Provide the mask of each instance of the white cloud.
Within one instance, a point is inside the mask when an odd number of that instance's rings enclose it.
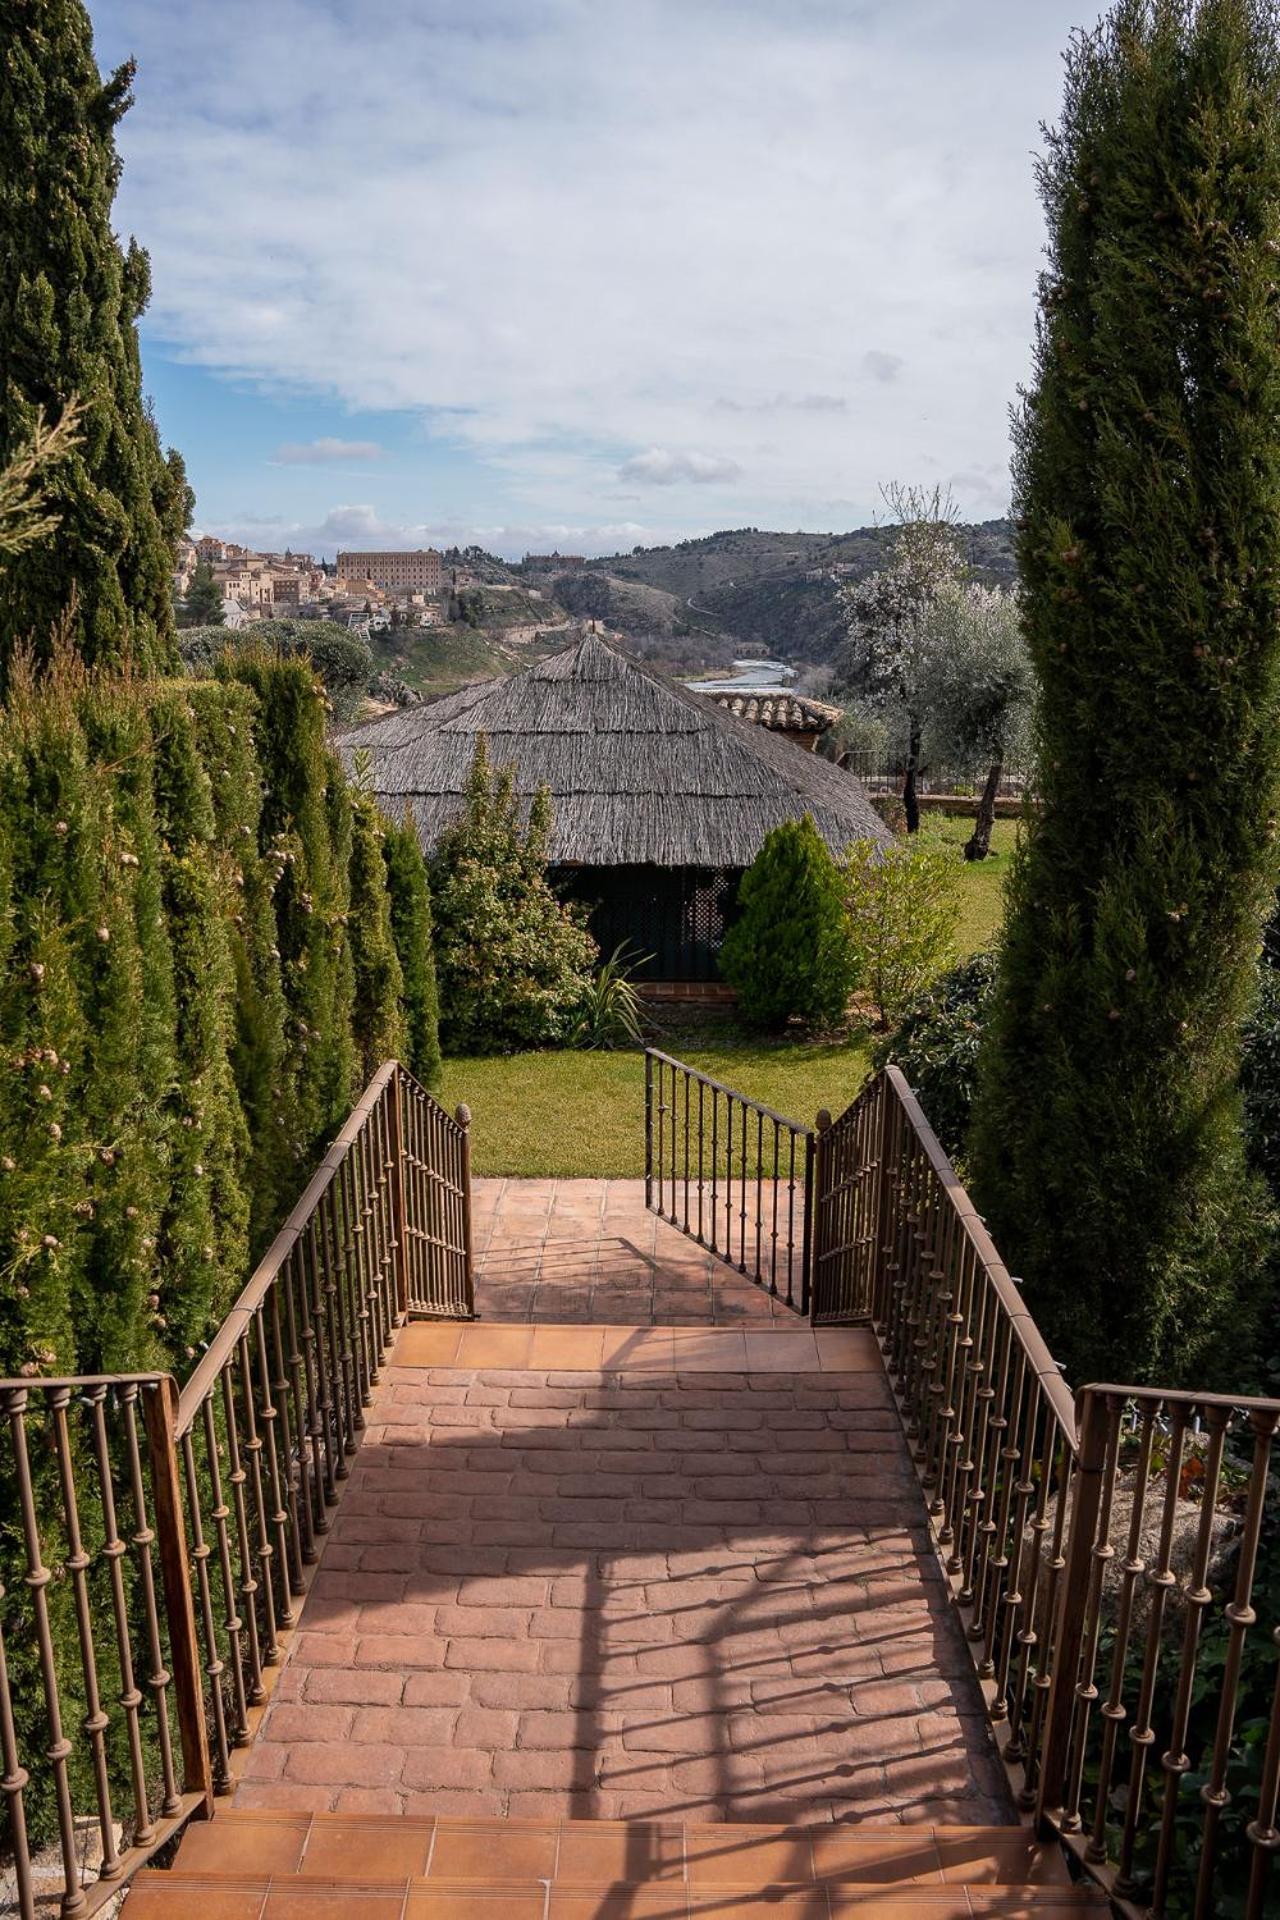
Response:
[[[902,357],[896,354],[877,349],[869,349],[862,357],[861,367],[871,379],[887,385],[895,380],[904,365]]]
[[[201,11],[162,0],[101,0],[100,57],[139,51],[138,103],[120,129],[127,164],[118,219],[152,250],[154,293],[148,328],[179,355],[245,381],[337,400],[352,410],[405,409],[430,414],[434,440],[459,446],[489,473],[478,516],[590,523],[639,449],[714,449],[719,472],[698,479],[698,513],[794,525],[836,500],[870,511],[885,478],[1005,467],[1008,405],[1027,369],[1041,228],[1030,160],[1039,121],[1057,110],[1060,50],[1079,12],[1072,0],[989,0],[977,9],[924,0],[466,0],[221,0],[218,39],[236,58],[205,58]]]
[[[275,462],[283,465],[321,465],[342,463],[347,461],[364,463],[381,459],[385,452],[379,443],[367,440],[348,440],[332,437],[321,437],[307,443],[285,443],[277,448],[274,455]]]
[[[629,458],[618,468],[618,477],[622,482],[646,485],[668,486],[684,482],[704,485],[720,482],[731,482],[739,477],[741,469],[737,463],[724,457],[693,451],[676,452],[655,447]]]
[[[554,522],[503,523],[460,519],[410,525],[387,520],[368,504],[334,506],[313,522],[249,513],[234,515],[215,529],[222,537],[277,550],[287,547],[330,559],[342,548],[394,550],[433,546],[439,548],[477,546],[512,561],[529,552],[559,551],[597,557],[663,541],[664,530],[636,521],[617,521],[601,524]]]

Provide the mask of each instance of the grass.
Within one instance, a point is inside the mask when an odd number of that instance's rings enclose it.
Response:
[[[1003,889],[1020,825],[1016,819],[997,819],[993,828],[990,854],[984,862],[964,862],[959,922],[957,927],[956,944],[961,957],[967,957],[988,944],[999,928],[1003,915]],[[928,817],[926,827],[949,845],[961,848],[973,832],[972,817],[943,815]]]
[[[644,1064],[640,1052],[548,1052],[499,1057],[449,1059],[446,1063],[441,1099],[448,1108],[465,1101],[473,1113],[473,1169],[479,1175],[640,1178],[644,1171]],[[705,1033],[668,1041],[668,1050],[703,1072],[803,1123],[810,1124],[821,1106],[837,1114],[853,1099],[869,1072],[869,1047],[861,1035],[842,1043],[762,1043],[708,1037]]]

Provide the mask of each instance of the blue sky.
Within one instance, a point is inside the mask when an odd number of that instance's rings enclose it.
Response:
[[[119,131],[126,168],[116,222],[151,251],[154,291],[142,332],[146,377],[166,439],[182,447],[197,494],[197,525],[266,546],[478,541],[507,555],[551,545],[597,553],[744,524],[837,529],[868,521],[887,481],[949,485],[966,515],[989,517],[1007,505],[1008,408],[1027,369],[1042,226],[1032,175],[1039,122],[1057,111],[1062,44],[1085,15],[1056,0],[491,0],[89,0],[101,66],[137,56],[136,104]]]

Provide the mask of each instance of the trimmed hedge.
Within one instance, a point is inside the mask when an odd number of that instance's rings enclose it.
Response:
[[[433,975],[413,945],[431,921],[422,855],[352,789],[324,741],[324,692],[304,661],[250,651],[220,665],[215,682],[136,681],[90,670],[68,652],[38,679],[19,661],[0,723],[0,1373],[185,1368],[244,1282],[365,1077],[387,1052],[438,1059]],[[416,964],[402,968],[396,935],[398,901],[413,896],[419,933],[405,934]]]

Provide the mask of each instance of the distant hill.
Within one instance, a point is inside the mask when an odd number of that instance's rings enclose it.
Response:
[[[593,561],[577,577],[580,599],[593,598],[598,609],[592,615],[628,631],[629,597],[640,586],[659,592],[679,606],[685,626],[709,641],[717,635],[749,652],[758,647],[784,658],[816,663],[828,660],[843,634],[839,586],[877,570],[891,555],[896,528],[871,526],[840,534],[734,529],[664,547],[639,549]],[[1011,586],[1016,578],[1010,523],[1004,518],[960,527],[976,577],[991,585]]]
[[[767,654],[817,668],[830,661],[845,633],[840,588],[886,564],[897,533],[893,527],[871,526],[840,534],[734,529],[679,543],[613,555],[555,574],[532,574],[476,547],[449,550],[443,557],[451,619],[439,627],[375,636],[374,652],[380,669],[427,696],[519,667],[571,641],[583,623],[596,621],[634,655],[680,674],[727,667],[735,657]],[[960,528],[976,576],[988,584],[1010,586],[1015,577],[1010,523],[997,519]]]

